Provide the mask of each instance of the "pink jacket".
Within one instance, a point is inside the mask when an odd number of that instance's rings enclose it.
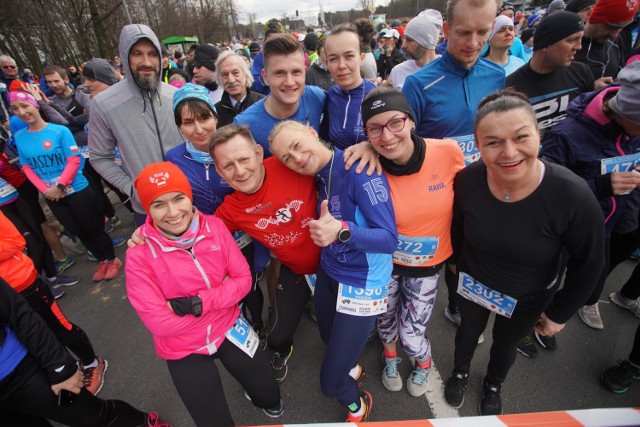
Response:
[[[216,217],[200,214],[200,230],[191,251],[169,246],[150,223],[150,216],[141,229],[141,235],[145,237],[146,244],[128,249],[126,256],[126,286],[129,299],[142,321],[152,334],[157,354],[163,359],[176,360],[191,354],[213,354],[225,339],[224,335],[233,325],[239,316],[238,302],[249,292],[252,283],[250,269],[243,255],[223,222]],[[200,295],[203,307],[202,314],[198,319],[192,315],[181,317],[172,312],[167,305],[167,300],[179,297],[187,297]]]

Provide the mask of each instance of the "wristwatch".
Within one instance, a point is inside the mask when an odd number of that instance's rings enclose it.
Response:
[[[60,190],[64,190],[66,186],[62,184],[58,183],[57,185],[56,183],[56,187]]]
[[[351,232],[348,223],[344,221],[341,221],[342,227],[342,229],[338,232],[337,236],[337,240],[341,243],[345,243],[349,240],[351,236]]]

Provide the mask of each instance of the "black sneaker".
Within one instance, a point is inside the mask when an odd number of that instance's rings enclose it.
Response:
[[[291,357],[293,350],[293,346],[291,346],[289,353],[282,353],[274,352],[272,357],[271,364],[275,374],[276,379],[279,383],[284,380],[288,372],[287,361]]]
[[[544,336],[537,333],[537,331],[534,331],[534,335],[537,343],[543,348],[547,350],[553,351],[557,349],[557,342],[555,336]]]
[[[538,352],[536,347],[531,336],[532,335],[527,335],[518,342],[517,347],[518,352],[522,354],[526,357],[532,358],[536,358],[538,356]]]
[[[444,393],[446,401],[449,405],[457,409],[463,405],[465,392],[468,386],[468,378],[470,374],[454,370],[451,377],[447,380]]]
[[[640,368],[634,367],[627,360],[618,361],[618,365],[605,369],[602,373],[600,378],[602,385],[611,391],[618,394],[625,393],[634,381],[640,381]]]
[[[479,409],[480,415],[501,415],[503,412],[501,399],[500,392],[501,386],[488,383],[485,377],[483,380],[483,392],[481,401],[479,405]]]
[[[272,408],[264,408],[263,411],[266,415],[273,418],[277,418],[281,416],[284,412],[284,407],[282,399],[281,399],[279,403],[279,404]]]

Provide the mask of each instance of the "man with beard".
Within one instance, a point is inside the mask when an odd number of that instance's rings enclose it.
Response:
[[[132,24],[124,27],[120,35],[119,51],[123,66],[128,78],[113,85],[110,89],[96,95],[92,100],[88,142],[91,164],[100,175],[132,199],[136,222],[140,226],[147,217],[134,190],[132,177],[136,177],[145,166],[151,163],[163,161],[168,150],[183,142],[175,124],[171,107],[175,88],[161,81],[161,50],[158,38],[150,28],[141,24]],[[114,149],[118,147],[123,168],[114,162]]]
[[[220,101],[223,93],[223,89],[218,84],[216,77],[216,61],[219,55],[218,49],[214,46],[209,44],[204,44],[197,47],[195,51],[193,66],[193,83],[197,85],[204,86],[209,92],[209,96],[214,104]]]

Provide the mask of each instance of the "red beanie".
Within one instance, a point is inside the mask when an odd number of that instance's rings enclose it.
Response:
[[[24,91],[26,90],[25,85],[25,83],[17,79],[14,79],[10,85],[8,90],[11,92],[14,91]]]
[[[189,200],[193,200],[191,186],[185,174],[175,165],[169,162],[157,162],[146,166],[140,173],[136,179],[134,185],[138,193],[140,201],[145,212],[149,213],[149,208],[152,202],[159,196],[172,192],[181,192],[188,196]]]
[[[621,27],[625,26],[633,20],[640,4],[640,0],[598,0],[589,19],[589,23],[595,24],[600,23],[604,23]]]

